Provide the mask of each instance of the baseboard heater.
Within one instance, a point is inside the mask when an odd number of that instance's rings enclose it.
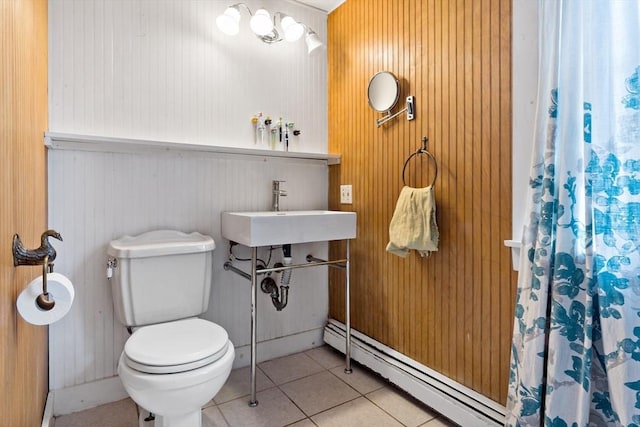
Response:
[[[352,340],[351,354],[352,359],[369,368],[452,421],[464,427],[499,426],[504,425],[505,415],[505,407],[457,382],[380,343],[352,328],[351,333]],[[341,352],[345,353],[345,325],[331,318],[324,330],[324,341]]]

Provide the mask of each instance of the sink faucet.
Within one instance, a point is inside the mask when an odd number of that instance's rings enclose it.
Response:
[[[280,187],[280,183],[286,182],[287,181],[274,180],[273,183],[273,188],[272,192],[273,196],[273,203],[272,203],[274,212],[275,211],[279,211],[280,209],[280,200],[279,200],[281,196],[287,196],[287,194],[285,190],[281,190]]]

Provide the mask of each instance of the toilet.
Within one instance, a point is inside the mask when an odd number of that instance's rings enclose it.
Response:
[[[201,408],[217,394],[229,376],[235,355],[235,351],[226,331],[219,325],[198,317],[207,310],[211,285],[212,269],[212,253],[216,245],[212,238],[195,232],[189,234],[172,230],[158,230],[135,236],[125,236],[111,242],[108,247],[109,260],[108,275],[110,279],[116,317],[132,333],[125,345],[118,364],[118,373],[129,396],[141,407],[140,426],[173,427],[202,427]],[[155,417],[155,425],[143,420],[150,411]]]

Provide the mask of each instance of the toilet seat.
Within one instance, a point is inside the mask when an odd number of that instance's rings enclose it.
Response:
[[[190,318],[176,321],[146,326],[135,331],[125,344],[123,355],[123,361],[131,368],[140,372],[154,374],[167,374],[184,372],[214,363],[226,353],[230,344],[227,332],[217,324],[200,318]]]

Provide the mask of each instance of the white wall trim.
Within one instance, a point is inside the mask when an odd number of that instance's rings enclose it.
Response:
[[[54,427],[53,416],[53,399],[52,392],[47,393],[47,397],[44,409],[42,422],[41,427]]]
[[[92,408],[100,405],[117,401],[129,397],[118,376],[112,377],[61,389],[53,390],[49,393],[53,395],[53,416],[64,415]]]
[[[504,240],[504,246],[509,247],[512,253],[512,267],[514,271],[519,271],[519,262],[521,249],[521,245],[522,245],[520,240]]]
[[[294,159],[326,160],[329,165],[339,164],[341,159],[340,154],[330,154],[252,149],[237,147],[217,146],[176,142],[120,138],[91,135],[81,135],[65,133],[45,132],[44,143],[47,148],[52,149],[86,151],[120,153],[167,152],[179,152],[212,153],[238,155],[266,157],[274,157]]]
[[[506,236],[517,242],[521,240],[524,224],[527,220],[526,215],[527,198],[529,185],[529,175],[531,163],[531,154],[534,138],[536,115],[536,108],[538,77],[538,2],[527,0],[512,0],[513,21],[512,26],[512,133],[512,236]]]
[[[258,363],[269,360],[308,350],[315,347],[323,345],[323,333],[324,327],[310,330],[265,341],[258,342],[256,353]],[[248,366],[250,362],[250,345],[235,347],[236,355],[234,362],[233,369]]]

